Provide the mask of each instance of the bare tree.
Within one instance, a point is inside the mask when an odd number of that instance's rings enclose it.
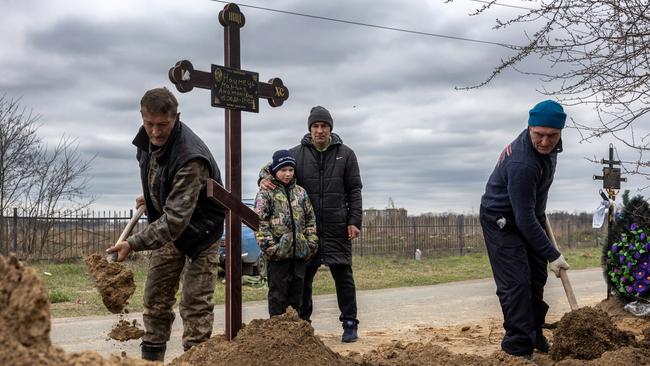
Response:
[[[526,33],[528,44],[520,46],[512,46],[513,54],[503,60],[483,82],[466,88],[477,88],[487,84],[508,68],[526,74],[539,76],[544,83],[541,93],[555,97],[567,104],[587,104],[593,106],[598,118],[596,122],[573,121],[574,126],[581,132],[582,140],[587,141],[606,135],[611,135],[626,146],[638,151],[638,160],[626,163],[626,172],[650,175],[643,169],[650,167],[650,161],[643,159],[650,147],[647,119],[650,107],[650,0],[541,0],[537,1],[523,1],[522,4],[533,8],[513,6],[522,10],[521,14],[506,20],[496,19],[495,29],[502,29],[518,24],[534,29],[534,33]],[[521,62],[534,54],[547,61],[550,67],[544,73],[521,70]],[[486,1],[473,15],[480,15],[501,4],[494,0]],[[647,122],[645,128],[641,128],[641,121]]]
[[[42,251],[46,243],[48,233],[54,224],[53,217],[60,215],[63,209],[70,213],[83,209],[93,201],[87,194],[88,173],[92,159],[84,160],[78,151],[78,145],[75,139],[63,135],[55,147],[49,148],[37,135],[39,117],[20,105],[20,100],[11,100],[1,95],[0,100],[0,246],[5,247],[6,233],[4,219],[5,210],[11,207],[21,206],[29,215],[43,217],[22,239],[27,249]]]

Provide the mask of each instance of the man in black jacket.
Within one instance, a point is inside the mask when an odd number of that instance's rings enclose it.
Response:
[[[333,120],[328,110],[320,106],[312,107],[308,120],[309,133],[304,136],[300,144],[290,150],[296,161],[296,183],[306,189],[316,214],[319,249],[317,254],[307,265],[305,276],[302,305],[299,311],[301,318],[309,320],[313,311],[312,292],[313,280],[321,264],[327,264],[334,279],[343,330],[342,342],[353,342],[357,340],[357,330],[358,326],[355,283],[353,278],[351,240],[359,236],[362,222],[362,184],[356,156],[353,150],[344,144],[339,136],[331,132],[333,128]],[[270,189],[275,187],[265,178],[269,176],[268,166],[262,170],[260,184],[261,188]]]
[[[190,128],[179,120],[178,104],[172,93],[167,88],[158,88],[147,91],[141,101],[141,112],[143,124],[133,142],[137,149],[137,157],[140,167],[143,195],[136,198],[136,208],[145,204],[149,225],[144,229],[106,251],[118,253],[118,261],[124,260],[131,251],[152,250],[147,278],[144,291],[144,311],[143,318],[146,331],[141,346],[143,360],[163,360],[174,317],[173,307],[182,272],[183,281],[180,311],[184,328],[182,340],[185,350],[210,338],[214,317],[212,300],[217,278],[218,250],[217,242],[223,233],[225,209],[206,198],[206,181],[210,178],[221,183],[219,168],[206,145]]]
[[[544,286],[547,279],[547,262],[556,276],[570,267],[564,258],[551,242],[544,228],[547,219],[545,214],[548,192],[553,181],[558,153],[562,151],[561,132],[565,124],[566,115],[561,105],[555,101],[547,100],[537,104],[529,112],[528,126],[514,141],[504,148],[486,185],[485,194],[481,198],[480,220],[503,314],[505,334],[501,346],[506,353],[531,359],[534,348],[542,352],[548,352],[550,346],[542,332],[542,328],[548,308],[543,299]]]

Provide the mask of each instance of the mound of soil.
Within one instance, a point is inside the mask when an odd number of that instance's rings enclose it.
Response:
[[[34,269],[25,266],[13,256],[6,257],[0,256],[0,302],[0,365],[23,366],[80,366],[84,365],[111,366],[152,366],[161,364],[113,356],[106,360],[94,352],[67,354],[58,347],[52,346],[50,338],[50,324],[49,303],[45,287],[41,279]]]
[[[285,314],[269,319],[259,319],[253,320],[241,330],[233,341],[229,342],[225,341],[223,336],[219,335],[212,338],[208,341],[194,347],[173,361],[170,365],[180,366],[205,365],[252,366],[272,365],[293,366],[341,366],[354,365],[350,360],[336,353],[323,344],[321,340],[314,335],[314,331],[309,323],[300,319],[295,311],[290,308]]]
[[[650,358],[646,350],[629,347],[626,347],[613,351],[604,352],[600,358],[592,360],[582,360],[568,359],[555,363],[554,366],[615,366],[650,365]]]
[[[616,350],[623,347],[637,345],[634,336],[631,332],[619,330],[612,322],[609,316],[601,310],[591,307],[584,307],[566,314],[562,317],[554,334],[554,342],[549,353],[552,359],[557,361],[569,358],[588,360],[599,358],[604,352]]]
[[[108,336],[112,339],[122,342],[129,340],[139,339],[143,336],[145,332],[140,328],[138,323],[135,318],[131,323],[128,320],[121,319],[114,326],[111,330]]]
[[[119,263],[114,262],[110,263],[102,256],[98,254],[94,254],[84,258],[87,267],[94,280],[96,286],[102,298],[104,304],[109,311],[113,313],[120,313],[128,303],[129,298],[132,296],[135,290],[135,285],[133,273],[130,269]]]
[[[430,342],[428,343],[412,343],[404,344],[400,342],[393,342],[393,343],[379,346],[378,348],[360,357],[360,361],[356,361],[363,366],[400,366],[405,365],[418,366],[422,365],[441,366],[464,366],[468,365],[485,366],[496,366],[503,365],[508,366],[531,365],[535,364],[523,358],[511,356],[503,352],[496,352],[487,357],[483,357],[475,355],[459,354],[454,354],[443,348]],[[351,356],[359,360],[359,357]]]

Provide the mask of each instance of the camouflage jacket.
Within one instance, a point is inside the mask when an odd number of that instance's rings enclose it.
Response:
[[[295,258],[308,260],[315,254],[318,248],[318,241],[315,214],[307,194],[303,188],[295,184],[295,179],[289,186],[285,186],[273,177],[272,181],[277,187],[273,190],[260,190],[256,197],[255,210],[260,220],[259,231],[255,232],[257,243],[267,259],[277,261]]]

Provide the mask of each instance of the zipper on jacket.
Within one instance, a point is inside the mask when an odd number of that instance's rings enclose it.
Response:
[[[287,197],[287,199],[289,206],[290,217],[291,221],[293,238],[293,259],[297,258],[296,257],[296,242],[297,238],[296,231],[296,226],[293,214],[292,206],[291,201],[290,190],[288,186],[284,186],[285,193]]]
[[[320,197],[319,204],[319,209],[320,215],[318,216],[322,217],[324,213],[323,212],[324,190],[324,173],[323,160],[324,152],[318,152],[319,156],[319,187],[320,185],[319,192]],[[317,225],[319,229],[323,227],[319,221]]]

